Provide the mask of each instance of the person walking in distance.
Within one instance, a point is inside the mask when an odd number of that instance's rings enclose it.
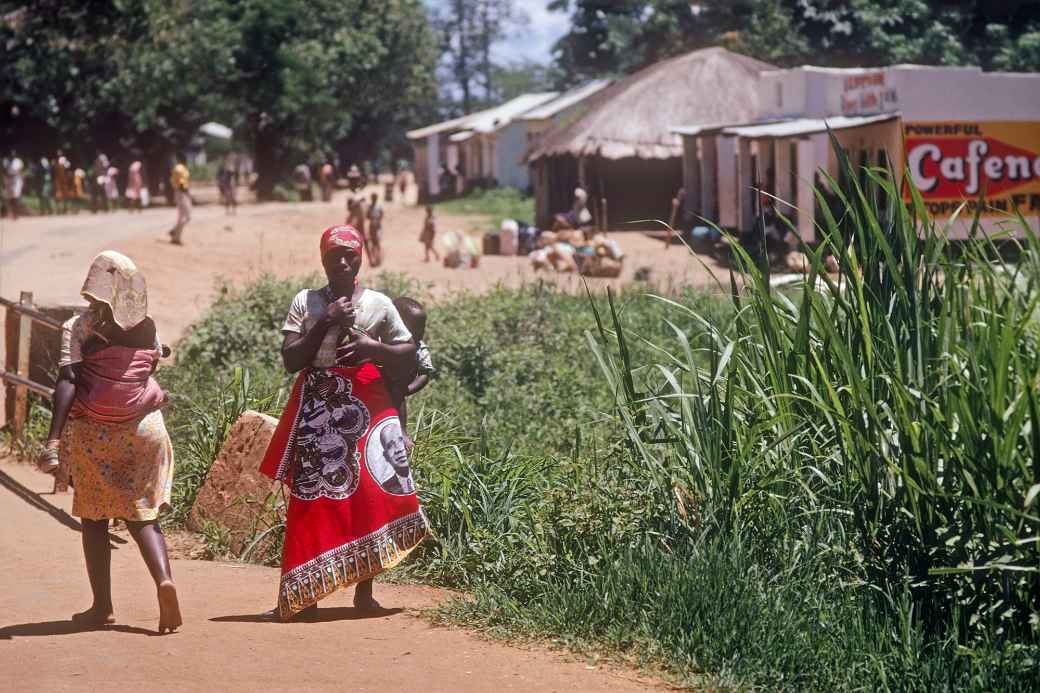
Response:
[[[435,259],[439,261],[440,257],[435,248],[434,243],[436,235],[436,226],[433,207],[427,204],[425,218],[423,228],[420,235],[419,240],[424,246],[424,262],[429,262],[431,252]]]
[[[13,151],[11,157],[5,162],[4,173],[4,196],[7,209],[13,221],[17,219],[20,208],[24,185],[24,163]]]
[[[75,198],[73,182],[73,173],[70,161],[59,150],[53,170],[53,185],[58,212],[63,214],[68,212],[69,208],[69,202]]]
[[[377,193],[373,192],[370,197],[370,204],[367,211],[368,227],[368,236],[372,252],[372,257],[370,261],[373,266],[377,266],[381,265],[383,261],[382,238],[382,222],[384,210]]]
[[[170,178],[171,186],[174,192],[177,211],[177,218],[175,226],[169,232],[173,244],[182,245],[182,236],[184,228],[191,218],[192,202],[189,189],[190,179],[190,173],[182,159],[178,159],[177,164],[173,167]]]
[[[141,160],[135,160],[129,166],[126,180],[125,195],[127,206],[130,211],[142,211],[144,205],[142,197],[145,189],[142,168],[143,166]]]
[[[108,171],[110,164],[108,157],[103,153],[99,153],[93,164],[89,184],[90,182],[91,211],[96,213],[100,210],[108,212],[108,198],[106,194],[105,187],[108,177]]]

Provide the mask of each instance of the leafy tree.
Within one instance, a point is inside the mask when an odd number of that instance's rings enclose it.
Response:
[[[119,94],[119,104],[127,120],[126,135],[145,159],[150,185],[154,188],[171,164],[174,153],[188,147],[201,125],[212,120],[225,121],[232,117],[234,107],[225,96],[234,63],[233,49],[239,40],[236,29],[223,14],[223,3],[218,0],[194,0],[190,3],[172,3],[161,0],[145,0],[139,3],[143,11],[139,36],[135,41],[121,44],[112,52],[118,69],[112,86]]]
[[[929,64],[977,64],[989,69],[1040,70],[1040,3],[1036,0],[1011,0],[984,2],[969,0],[952,3],[941,0],[750,0],[690,2],[675,0],[554,0],[549,8],[570,13],[573,27],[555,46],[559,62],[569,80],[630,71],[675,54],[712,45],[726,45],[764,60],[787,66],[807,61],[827,65],[878,65],[905,62]]]
[[[6,16],[0,30],[6,61],[0,73],[0,137],[42,155],[61,146],[80,163],[91,161],[99,149],[119,158],[146,154],[154,181],[164,176],[171,153],[186,148],[203,122],[219,119],[233,126],[254,149],[261,199],[270,197],[276,178],[311,153],[340,147],[361,156],[372,156],[380,142],[403,142],[404,128],[427,118],[436,100],[435,45],[421,0],[318,0],[314,2],[270,0],[93,0],[38,0]],[[13,10],[8,2],[0,10]]]
[[[723,41],[726,33],[745,26],[752,14],[754,5],[762,0],[737,0],[733,2],[714,0],[693,3],[682,0],[554,0],[548,6],[553,10],[572,13],[572,30],[559,41],[555,49],[557,58],[569,81],[583,80],[598,76],[628,72],[665,58],[697,48],[717,44]]]
[[[239,114],[234,122],[252,146],[258,175],[257,192],[259,199],[271,199],[276,180],[297,163],[341,144],[372,142],[406,122],[435,97],[434,46],[423,9],[418,0],[311,0],[244,0],[229,8],[229,17],[242,36],[234,54],[235,73],[232,92]]]
[[[1006,25],[994,24],[987,26],[987,34],[993,44],[999,46],[992,60],[993,67],[1000,70],[1011,71],[1040,71],[1040,23],[1037,23],[1014,39],[1009,38],[1009,30]]]
[[[97,148],[118,149],[128,121],[119,104],[120,93],[116,83],[118,68],[110,51],[140,38],[143,18],[131,2],[129,8],[115,1],[73,2],[62,0],[40,0],[18,11],[17,20],[3,24],[0,35],[5,51],[5,68],[0,71],[0,92],[3,103],[3,134],[24,149],[31,149],[34,156],[45,153],[50,146],[63,149],[81,161],[90,161]],[[107,37],[107,46],[96,40],[99,36]]]
[[[521,19],[523,15],[517,11],[512,0],[445,0],[432,9],[432,20],[439,37],[440,47],[447,72],[450,76],[450,87],[442,95],[446,101],[453,101],[451,90],[457,90],[459,111],[467,113],[497,101],[498,93],[495,82],[501,67],[492,60],[492,47],[501,40],[510,24]],[[476,89],[482,86],[483,98],[477,98]]]
[[[504,102],[526,93],[546,91],[552,90],[561,76],[555,68],[531,61],[520,61],[512,63],[494,66],[494,84],[495,88],[492,97],[495,102]]]

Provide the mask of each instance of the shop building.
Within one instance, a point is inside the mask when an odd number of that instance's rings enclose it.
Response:
[[[908,170],[932,215],[945,220],[966,200],[972,211],[982,189],[987,192],[982,224],[991,233],[1003,228],[1016,208],[1035,229],[1040,221],[1040,74],[986,73],[977,67],[900,66],[846,69],[808,67],[764,72],[758,83],[758,116],[752,121],[673,127],[683,139],[683,172],[687,210],[732,230],[747,231],[754,225],[755,186],[783,200],[780,211],[795,218],[802,240],[815,241],[813,185],[820,170],[837,179],[839,164],[830,144],[828,127],[856,165],[891,165],[898,171]],[[950,227],[951,236],[963,236],[970,226],[970,214]]]

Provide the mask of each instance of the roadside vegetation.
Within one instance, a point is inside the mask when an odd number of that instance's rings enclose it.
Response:
[[[437,204],[436,209],[442,212],[456,214],[490,216],[497,225],[502,219],[513,219],[534,224],[535,217],[534,198],[513,188],[494,188],[490,189],[476,188],[464,196]]]
[[[1035,237],[1024,242],[1013,265],[985,238],[953,247],[927,218],[919,197],[906,204],[886,171],[855,173],[845,161],[840,212],[827,220],[805,289],[780,292],[742,250],[734,259],[745,279],[726,296],[682,292],[657,295],[648,285],[613,294],[567,295],[544,285],[458,296],[430,305],[428,337],[440,375],[411,405],[417,480],[435,535],[406,567],[405,577],[460,589],[466,596],[440,609],[436,616],[509,637],[536,638],[627,656],[691,685],[788,690],[1035,690],[1040,688],[1040,324],[1040,257]],[[230,425],[245,407],[278,414],[290,385],[278,362],[279,328],[294,291],[320,281],[315,277],[229,288],[179,346],[177,363],[159,374],[175,401],[167,416],[178,453],[174,523],[183,520]],[[424,287],[386,273],[375,284],[392,295],[425,296]],[[826,254],[838,257],[840,275],[822,274]],[[277,560],[276,550],[253,559]]]

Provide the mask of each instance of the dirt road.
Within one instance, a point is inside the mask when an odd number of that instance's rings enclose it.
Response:
[[[113,582],[118,624],[102,630],[82,631],[70,623],[69,615],[86,607],[90,597],[82,560],[78,522],[68,515],[72,496],[45,494],[50,480],[26,465],[0,461],[0,555],[5,558],[0,583],[0,691],[137,691],[154,689],[183,691],[326,690],[384,693],[517,691],[623,692],[667,689],[630,672],[581,661],[570,661],[559,655],[483,641],[462,630],[434,627],[414,616],[416,610],[433,606],[441,595],[434,588],[377,585],[377,596],[392,613],[374,618],[359,618],[350,605],[349,591],[322,601],[319,622],[283,624],[258,621],[257,614],[273,604],[278,571],[257,566],[197,561],[173,561],[186,623],[175,635],[155,636],[157,609],[150,579],[134,545],[117,536],[114,541]]]
[[[151,309],[165,341],[174,342],[212,301],[218,276],[241,282],[265,272],[287,276],[321,271],[317,247],[321,229],[344,220],[345,193],[341,192],[331,202],[242,204],[236,217],[227,217],[217,203],[197,206],[185,233],[185,247],[172,246],[165,235],[176,214],[171,208],[150,209],[136,215],[122,210],[108,214],[23,218],[16,222],[4,221],[0,231],[0,295],[16,300],[20,290],[32,290],[39,305],[79,303],[78,291],[91,258],[103,249],[114,249],[131,256],[147,275]],[[572,275],[534,274],[526,257],[484,256],[478,270],[449,270],[437,263],[424,263],[417,238],[422,225],[423,209],[397,201],[387,206],[385,232],[386,261],[380,270],[407,274],[433,287],[435,296],[461,289],[484,290],[497,284],[516,285],[542,278],[580,290],[580,280]],[[651,278],[664,286],[681,284],[712,285],[709,273],[681,247],[664,248],[661,243],[634,232],[615,234],[627,255],[624,272],[618,280],[589,280],[593,287],[631,282],[637,268],[649,268]],[[439,231],[495,228],[498,221],[438,214]],[[202,190],[199,197],[213,197]]]

